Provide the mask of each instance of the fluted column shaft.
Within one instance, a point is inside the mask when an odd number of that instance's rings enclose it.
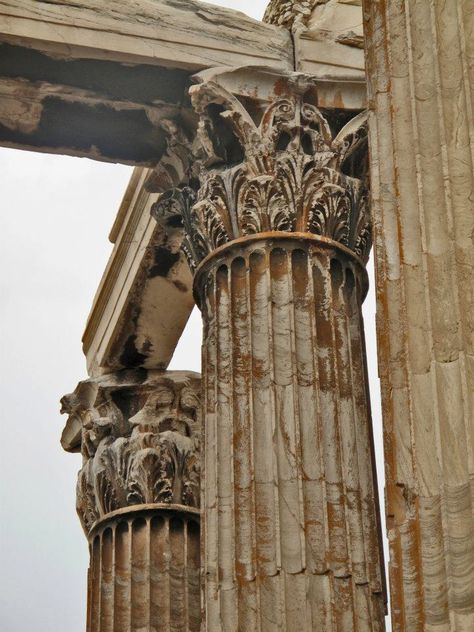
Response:
[[[366,281],[365,269],[350,251],[329,240],[308,235],[273,233],[239,240],[211,256],[197,272],[196,286],[205,325],[203,353],[205,434],[205,455],[203,533],[206,621],[207,631],[341,631],[384,630],[384,598],[382,585],[376,485],[361,310]]]
[[[371,245],[371,223],[367,201],[365,112],[350,118],[318,109],[316,85],[307,77],[294,73],[273,79],[273,94],[264,105],[235,97],[224,74],[211,75],[203,74],[190,95],[199,120],[198,170],[186,183],[163,195],[151,211],[164,230],[183,236],[183,248],[195,273],[195,297],[203,312],[204,471],[203,546],[205,629],[211,632],[301,632],[319,630],[326,632],[382,631],[384,627],[384,599],[373,449],[360,305],[365,291],[365,269]]]
[[[90,558],[88,581],[87,632],[199,632],[201,623],[199,502],[200,498],[200,378],[194,373],[140,370],[115,373],[80,383],[73,394],[63,397],[63,409],[69,416],[62,439],[63,447],[70,451],[81,450],[84,459],[77,486],[77,510],[89,542]]]
[[[387,496],[387,521],[390,545],[390,575],[394,631],[474,631],[474,210],[473,111],[474,87],[474,5],[471,0],[390,0],[364,0],[369,95],[372,205],[374,216],[377,275],[379,360],[384,413]]]
[[[138,506],[125,512],[115,512],[98,523],[89,534],[91,560],[88,581],[88,603],[87,632],[128,632],[133,629],[154,632],[167,632],[171,630],[195,632],[200,631],[200,570],[199,515],[183,507],[157,506]]]

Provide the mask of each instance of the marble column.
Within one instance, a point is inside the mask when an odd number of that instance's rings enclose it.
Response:
[[[80,383],[74,393],[63,398],[63,411],[70,415],[61,441],[66,450],[83,452],[83,466],[79,473],[77,491],[77,510],[89,542],[90,562],[88,583],[87,632],[130,632],[140,630],[154,632],[198,632],[200,628],[200,558],[199,503],[200,380],[197,374],[138,370],[121,372]]]
[[[184,248],[195,272],[195,296],[204,320],[203,369],[204,456],[203,461],[203,525],[205,628],[211,632],[384,630],[384,597],[376,486],[361,307],[368,286],[365,265],[371,243],[366,187],[362,179],[365,166],[365,114],[360,114],[336,132],[315,104],[314,88],[296,75],[279,82],[280,96],[259,113],[251,112],[216,82],[209,81],[192,89],[193,105],[200,116],[201,164],[200,186],[196,197],[190,187],[168,193],[154,208],[154,216],[165,226],[175,227],[180,214],[185,236]]]
[[[375,241],[377,275],[379,360],[384,410],[387,522],[390,545],[390,573],[393,631],[474,631],[474,153],[474,5],[471,0],[364,1],[367,72],[369,90],[372,205],[376,228]]]

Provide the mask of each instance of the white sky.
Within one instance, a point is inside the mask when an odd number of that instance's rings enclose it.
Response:
[[[0,392],[2,400],[0,467],[0,625],[2,632],[64,632],[85,632],[86,577],[88,560],[86,541],[75,513],[75,481],[81,458],[61,451],[59,439],[65,420],[59,413],[59,398],[74,389],[78,381],[87,377],[81,346],[81,337],[94,294],[112,248],[107,238],[132,168],[74,158],[0,149],[0,345],[1,353]],[[364,308],[377,456],[380,483],[383,475],[380,403],[376,364],[374,321],[375,305],[373,286]],[[200,315],[194,312],[173,359],[170,369],[200,370]],[[267,0],[240,1],[228,0],[214,3],[238,9],[260,19]]]

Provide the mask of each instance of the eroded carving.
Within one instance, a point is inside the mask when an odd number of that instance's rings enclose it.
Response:
[[[371,245],[371,227],[365,179],[353,176],[360,173],[353,164],[365,147],[367,138],[367,117],[365,111],[355,117],[334,134],[327,119],[314,103],[314,91],[311,85],[296,75],[286,96],[277,99],[269,105],[257,124],[239,100],[213,80],[191,88],[192,103],[200,116],[198,132],[201,150],[200,186],[194,203],[194,192],[188,187],[169,192],[153,209],[155,219],[165,225],[176,225],[179,216],[186,238],[185,251],[192,268],[217,247],[240,237],[270,231],[307,232],[328,237],[348,247],[366,262]]]
[[[170,503],[199,507],[199,473],[200,417],[199,380],[196,374],[150,372],[142,382],[119,374],[81,383],[74,393],[63,398],[63,411],[69,414],[68,424],[77,426],[77,419],[81,420],[80,448],[83,456],[83,466],[79,473],[77,489],[77,510],[86,533],[98,519],[115,510],[132,505],[154,503]],[[83,393],[85,383],[90,398],[77,397],[77,392]]]
[[[186,124],[169,119],[164,119],[159,126],[166,135],[166,150],[158,163],[148,177],[145,188],[150,192],[161,193],[176,187],[186,185],[196,177],[195,171],[196,167],[194,156],[196,150],[194,146],[194,125],[191,130]]]
[[[184,187],[170,189],[160,197],[158,201],[152,206],[151,211],[152,215],[165,229],[168,235],[175,233],[181,244],[181,249],[185,254],[191,269],[194,271],[196,267],[196,263],[199,259],[199,250],[196,249],[194,241],[192,237],[194,231],[192,223],[192,208],[196,200],[196,193],[190,186],[182,186]]]
[[[290,29],[305,27],[311,16],[313,9],[319,4],[327,2],[327,0],[271,0],[265,12],[263,20],[268,23],[283,27]]]

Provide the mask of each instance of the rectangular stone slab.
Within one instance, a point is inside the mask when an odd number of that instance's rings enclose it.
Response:
[[[191,0],[176,2],[169,0],[142,0],[132,3],[127,0],[80,0],[60,0],[45,2],[34,0],[1,0],[0,5],[0,31],[3,35],[22,40],[27,45],[79,57],[102,58],[124,62],[154,64],[166,67],[180,67],[194,72],[212,66],[264,65],[280,69],[291,69],[293,65],[293,52],[289,33],[276,27],[262,23],[236,11]]]
[[[254,20],[239,12],[188,0],[181,2],[146,0],[140,2],[89,0],[79,3],[72,0],[41,2],[30,0],[0,0],[0,145],[37,151],[65,154],[141,166],[154,166],[161,158],[165,141],[159,122],[164,118],[173,118],[187,103],[187,91],[194,73],[209,67],[259,65],[273,68],[279,72],[293,69],[293,48],[290,34],[285,30]]]
[[[149,169],[135,168],[110,236],[114,248],[96,294],[83,338],[83,349],[86,356],[89,375],[96,376],[104,372],[126,368],[164,369],[168,366],[178,341],[194,306],[191,272],[178,245],[168,242],[161,229],[151,215],[150,210],[159,195],[146,192],[144,183],[149,175]]]

